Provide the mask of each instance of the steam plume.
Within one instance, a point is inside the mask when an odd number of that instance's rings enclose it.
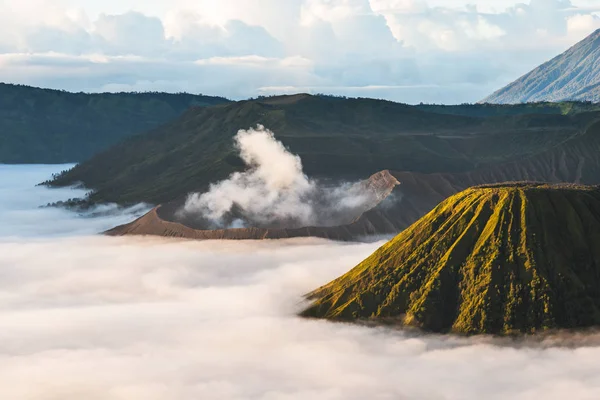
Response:
[[[284,227],[337,225],[347,223],[375,205],[378,201],[377,194],[360,183],[331,186],[322,185],[308,178],[304,173],[300,157],[289,152],[282,143],[276,140],[273,133],[259,124],[256,129],[240,130],[234,138],[235,146],[248,169],[243,172],[235,172],[227,179],[210,186],[210,190],[204,194],[194,193],[189,196],[183,209],[179,214],[182,218],[191,217],[207,219],[209,224],[218,227],[241,227],[247,224],[264,227],[285,226]]]

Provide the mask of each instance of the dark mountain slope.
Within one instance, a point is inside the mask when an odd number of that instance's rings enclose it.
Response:
[[[148,133],[127,140],[96,156],[57,178],[52,184],[58,186],[81,182],[96,191],[89,200],[93,202],[112,201],[122,203],[147,202],[157,204],[167,202],[193,191],[204,190],[209,183],[222,179],[243,167],[232,145],[232,138],[239,129],[247,129],[260,123],[275,132],[276,137],[301,157],[307,175],[337,179],[361,179],[384,169],[413,171],[426,173],[468,171],[485,165],[509,161],[536,154],[564,141],[582,129],[589,118],[578,115],[518,115],[484,118],[429,113],[407,105],[368,99],[343,99],[319,96],[295,95],[247,101],[213,107],[192,109],[173,122]]]
[[[497,116],[509,116],[530,114],[547,115],[567,115],[600,110],[600,104],[590,102],[576,101],[564,101],[562,102],[541,102],[517,104],[498,104],[486,103],[472,104],[450,105],[424,104],[416,106],[418,109],[429,112],[444,114],[459,115],[483,118]]]
[[[393,320],[436,332],[485,333],[503,334],[530,333],[556,328],[581,328],[600,325],[600,248],[596,245],[600,239],[600,188],[591,187],[517,183],[472,188],[450,198],[346,274],[309,295],[314,302],[302,315],[310,317],[350,320],[360,319]]]
[[[177,117],[191,106],[208,106],[228,102],[224,98],[185,94],[147,93],[104,93],[96,94],[76,93],[0,83],[0,163],[60,163],[81,161],[129,136],[149,130]]]
[[[392,173],[401,183],[397,190],[402,199],[401,207],[401,214],[397,217],[402,219],[402,226],[407,227],[431,210],[435,205],[453,194],[472,186],[509,181],[528,180],[556,183],[577,183],[593,185],[600,184],[600,122],[592,122],[586,129],[563,142],[535,155],[511,162],[488,166],[460,173],[437,173],[429,174],[393,171]]]
[[[132,223],[115,229],[110,233],[117,235],[157,235],[207,239],[211,238],[254,239],[294,236],[319,236],[333,239],[354,240],[368,235],[387,234],[394,234],[403,230],[429,212],[443,200],[466,188],[483,184],[520,180],[555,182],[570,182],[592,184],[600,184],[600,122],[594,122],[581,132],[571,137],[566,141],[533,156],[527,157],[511,162],[492,165],[469,171],[458,173],[437,173],[429,174],[401,171],[385,171],[375,175],[371,179],[390,176],[390,179],[375,179],[381,182],[400,182],[394,187],[389,201],[366,212],[350,225],[319,229],[308,229],[288,231],[240,230],[226,230],[216,231],[196,230],[191,226],[183,226],[175,224],[172,216],[175,210],[182,206],[185,197],[161,206],[154,211]]]
[[[527,102],[577,100],[583,100],[596,102],[600,101],[600,30],[597,31],[562,54],[535,69],[504,88],[499,90],[482,101],[486,103],[499,103],[510,104]]]

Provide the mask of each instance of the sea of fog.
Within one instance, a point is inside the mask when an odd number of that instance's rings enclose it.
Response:
[[[303,294],[340,275],[375,250],[380,243],[351,244],[312,239],[252,242],[199,242],[137,237],[109,238],[96,233],[132,219],[144,211],[144,205],[124,211],[109,206],[84,214],[37,206],[83,194],[81,190],[43,188],[34,186],[66,166],[0,166],[0,399],[96,400],[299,399],[433,399],[437,400],[574,399],[600,399],[600,349],[595,335],[581,337],[583,346],[556,346],[560,341],[530,344],[492,340],[420,335],[399,331],[296,318]]]

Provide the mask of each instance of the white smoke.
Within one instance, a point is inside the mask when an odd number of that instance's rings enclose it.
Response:
[[[300,157],[289,152],[282,143],[276,140],[273,133],[260,124],[256,129],[240,130],[234,138],[235,146],[248,169],[246,171],[233,173],[228,179],[211,185],[208,192],[190,194],[179,216],[183,218],[190,217],[198,217],[206,219],[213,225],[219,227],[241,227],[248,223],[258,226],[283,226],[288,227],[337,225],[347,223],[377,203],[377,194],[373,191],[368,191],[362,184],[344,184],[333,186],[326,186],[308,178],[304,173]]]

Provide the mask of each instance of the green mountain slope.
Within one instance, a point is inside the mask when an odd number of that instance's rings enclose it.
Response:
[[[228,101],[222,98],[187,94],[145,93],[105,93],[97,94],[75,93],[0,83],[0,163],[60,163],[81,161],[129,136],[149,130],[177,117],[191,106],[206,106],[224,103]]]
[[[594,187],[517,183],[473,188],[452,196],[345,275],[308,295],[314,302],[302,315],[309,317],[349,320],[361,319],[392,320],[436,332],[483,333],[505,334],[537,332],[555,328],[579,328],[600,325],[600,246],[600,188]]]
[[[51,184],[59,186],[80,182],[95,190],[90,200],[94,202],[110,201],[122,203],[146,202],[159,204],[184,196],[190,191],[203,190],[210,183],[224,178],[232,172],[243,167],[232,145],[232,138],[238,130],[262,124],[273,131],[278,139],[300,156],[307,175],[342,179],[362,179],[384,169],[427,173],[468,171],[483,165],[505,162],[532,155],[563,142],[583,128],[589,118],[583,114],[561,115],[534,114],[483,118],[460,115],[438,114],[423,111],[413,106],[371,99],[343,99],[319,96],[296,95],[245,101],[212,107],[191,109],[176,120],[146,134],[131,138],[92,158],[59,177]]]
[[[566,101],[562,102],[543,102],[516,104],[494,104],[490,103],[472,104],[450,105],[425,104],[416,106],[418,109],[429,112],[444,114],[461,115],[475,117],[509,116],[529,114],[548,115],[555,115],[559,114],[566,115],[600,110],[600,104],[591,102],[573,101]]]
[[[588,116],[593,117],[592,122],[578,133],[560,143],[548,146],[546,150],[514,161],[482,166],[472,170],[461,172],[421,173],[406,171],[391,171],[395,178],[402,183],[397,189],[398,195],[402,200],[393,216],[399,219],[397,226],[402,229],[409,226],[431,210],[446,198],[470,187],[509,181],[535,181],[553,183],[575,183],[589,185],[600,185],[600,121],[596,120],[597,114],[585,114],[580,117]]]

